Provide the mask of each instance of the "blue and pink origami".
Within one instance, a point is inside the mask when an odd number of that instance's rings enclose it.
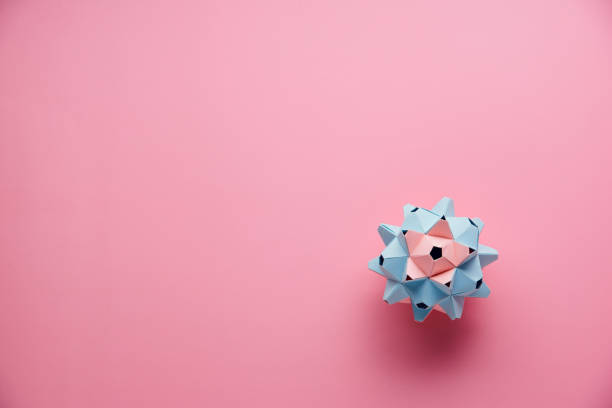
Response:
[[[482,268],[498,259],[498,252],[494,249],[479,243],[479,236],[484,224],[479,218],[455,217],[453,200],[444,196],[431,211],[408,204],[404,206],[404,220],[401,226],[381,224],[377,230],[386,246],[380,255],[369,262],[369,268],[387,279],[383,300],[388,303],[411,303],[415,320],[422,322],[433,309],[444,312],[452,319],[461,318],[465,297],[489,297],[490,290],[483,280]]]

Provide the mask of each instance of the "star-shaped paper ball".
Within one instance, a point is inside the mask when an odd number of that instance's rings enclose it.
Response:
[[[498,252],[494,249],[479,243],[479,236],[484,224],[479,218],[455,217],[453,201],[445,196],[430,210],[413,206],[409,204],[404,206],[404,220],[401,226],[381,224],[377,230],[386,246],[380,255],[369,262],[369,268],[387,279],[383,300],[390,304],[399,302],[411,303],[415,320],[421,322],[435,309],[445,313],[452,319],[461,318],[465,297],[489,297],[490,290],[483,280],[482,268],[498,259]]]

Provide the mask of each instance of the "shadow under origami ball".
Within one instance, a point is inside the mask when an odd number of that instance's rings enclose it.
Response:
[[[443,313],[432,312],[426,321],[419,323],[407,318],[406,314],[410,309],[410,305],[399,305],[393,308],[383,307],[370,310],[370,318],[364,326],[364,337],[365,341],[364,348],[371,350],[377,350],[375,363],[381,371],[403,374],[417,370],[424,375],[431,375],[448,370],[450,366],[458,365],[476,351],[476,341],[481,325],[477,313],[459,320],[451,321]]]

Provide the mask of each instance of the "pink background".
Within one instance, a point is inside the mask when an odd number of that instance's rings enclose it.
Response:
[[[358,1],[306,2],[282,1],[3,1],[0,11],[0,405],[8,408],[377,406],[386,407],[525,406],[612,407],[612,284],[611,265],[612,4],[602,1]],[[443,194],[454,198],[459,215],[482,217],[486,224],[480,241],[500,250],[500,260],[484,270],[493,294],[487,299],[468,299],[463,319],[453,322],[437,313],[422,325],[413,322],[408,305],[387,306],[381,300],[385,280],[367,270],[366,262],[383,248],[375,229],[380,222],[401,223],[403,203],[431,207]]]

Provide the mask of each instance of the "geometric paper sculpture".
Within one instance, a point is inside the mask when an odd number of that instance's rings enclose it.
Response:
[[[465,297],[488,297],[490,290],[483,280],[482,268],[498,259],[498,252],[494,249],[479,243],[479,234],[485,224],[479,218],[455,217],[453,201],[445,196],[430,210],[413,206],[409,204],[404,206],[404,220],[401,226],[381,224],[377,230],[386,246],[380,255],[369,262],[368,268],[387,279],[383,300],[388,303],[411,303],[415,321],[422,322],[433,309],[446,313],[450,319],[461,318]]]

